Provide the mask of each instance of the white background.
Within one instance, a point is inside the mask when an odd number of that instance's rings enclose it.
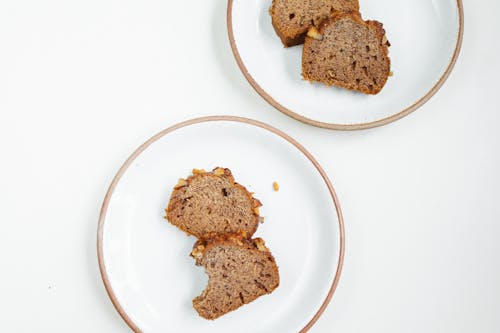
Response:
[[[433,99],[412,115],[385,127],[358,132],[335,132],[301,124],[277,112],[254,92],[238,70],[226,38],[226,0],[194,1],[44,0],[0,1],[0,224],[0,324],[4,332],[129,332],[109,301],[99,275],[96,256],[96,229],[100,206],[111,179],[129,154],[151,135],[179,121],[203,115],[230,114],[258,119],[282,129],[307,147],[329,173],[341,201],[346,224],[347,250],[342,277],[333,301],[311,332],[500,332],[500,320],[500,124],[498,35],[500,3],[493,0],[465,1],[465,33],[462,53],[450,78]]]

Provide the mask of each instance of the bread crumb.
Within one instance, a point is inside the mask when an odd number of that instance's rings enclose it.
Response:
[[[390,71],[388,76],[391,77],[395,74],[391,71]]]
[[[274,191],[277,191],[275,192],[279,191],[280,188],[278,183],[276,181],[274,182],[273,183],[273,187]]]

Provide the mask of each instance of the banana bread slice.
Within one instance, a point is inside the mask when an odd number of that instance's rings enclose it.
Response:
[[[211,172],[206,172],[202,170],[193,170],[193,175],[186,179],[180,179],[173,191],[166,212],[166,219],[172,224],[189,234],[201,238],[210,233],[227,233],[244,231],[249,238],[253,235],[259,224],[259,213],[260,201],[256,199],[241,185],[235,182],[230,170],[226,168],[216,168]]]
[[[307,31],[313,26],[317,26],[325,19],[329,17],[336,11],[359,11],[359,5],[358,0],[273,0],[270,10],[270,14],[272,18],[272,23],[275,30],[285,47],[289,47],[303,43]]]
[[[279,286],[279,272],[274,258],[265,245],[261,238],[249,239],[240,234],[217,235],[213,238],[201,240],[195,243],[191,255],[195,260],[197,266],[203,266],[209,278],[208,285],[201,295],[193,299],[193,306],[202,318],[213,320],[243,305],[249,303],[263,295],[272,293]]]
[[[303,49],[302,62],[302,72],[303,78],[309,81],[316,81],[324,83],[328,86],[334,85],[369,94],[376,94],[382,90],[390,74],[390,60],[388,56],[388,48],[390,44],[387,40],[382,24],[376,21],[363,21],[359,13],[343,13],[337,12],[330,18],[321,23],[318,30],[313,26],[308,32]]]

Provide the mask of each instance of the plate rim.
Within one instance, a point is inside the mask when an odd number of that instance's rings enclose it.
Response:
[[[324,122],[312,119],[301,115],[284,106],[277,101],[262,88],[252,76],[247,69],[240,55],[234,38],[232,12],[233,4],[234,0],[228,0],[226,22],[231,49],[240,70],[252,87],[262,98],[279,111],[294,119],[313,126],[335,130],[349,131],[367,129],[382,126],[391,123],[404,117],[415,111],[425,104],[429,99],[435,95],[445,82],[451,73],[457,61],[462,45],[464,30],[464,13],[462,0],[456,0],[459,17],[459,27],[456,45],[451,59],[445,71],[433,87],[423,96],[410,106],[390,116],[375,121],[352,124],[340,124],[332,122]]]
[[[119,169],[112,181],[107,191],[102,204],[98,221],[97,236],[97,251],[98,263],[101,277],[108,295],[113,305],[119,314],[126,323],[133,331],[138,333],[142,332],[120,304],[114,292],[109,279],[104,261],[103,248],[103,237],[104,227],[108,206],[115,189],[121,178],[135,159],[151,145],[164,136],[176,130],[189,126],[202,123],[222,121],[241,123],[258,127],[266,130],[284,139],[300,151],[313,165],[320,174],[327,187],[333,202],[337,214],[339,227],[339,254],[337,268],[331,286],[325,299],[314,315],[299,333],[307,332],[316,322],[326,309],[338,285],[340,278],[343,266],[345,251],[345,233],[344,222],[340,203],[333,186],[328,176],[319,163],[305,147],[288,135],[275,127],[259,121],[247,118],[234,116],[205,116],[184,121],[171,126],[161,131],[150,138],[138,147],[126,160]]]

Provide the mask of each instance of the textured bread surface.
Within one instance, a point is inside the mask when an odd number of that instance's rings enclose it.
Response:
[[[226,168],[215,168],[211,173],[193,169],[193,175],[185,180],[181,178],[173,191],[166,212],[166,219],[172,224],[189,234],[202,238],[208,234],[244,232],[247,237],[251,237],[258,227],[259,221],[259,208],[262,204],[249,193],[245,187],[236,183],[230,170]]]
[[[382,24],[376,21],[363,21],[359,13],[337,13],[320,24],[319,29],[311,28],[305,41],[302,58],[302,75],[305,80],[322,82],[328,86],[334,85],[369,94],[376,94],[382,90],[388,78],[390,71],[390,60],[388,56],[388,49],[390,45],[385,35],[385,31]]]
[[[359,11],[359,5],[358,0],[273,0],[270,12],[274,29],[286,47],[302,44],[308,30],[313,26],[318,26],[324,20],[332,15],[335,11]]]
[[[244,235],[228,234],[223,236],[219,235],[214,238],[201,240],[195,243],[191,255],[199,266],[203,266],[209,278],[208,285],[201,295],[193,299],[193,306],[201,317],[212,320],[238,308],[243,305],[251,302],[261,296],[272,292],[279,286],[279,272],[274,258],[265,245],[263,240],[259,238],[253,239],[246,239]]]

